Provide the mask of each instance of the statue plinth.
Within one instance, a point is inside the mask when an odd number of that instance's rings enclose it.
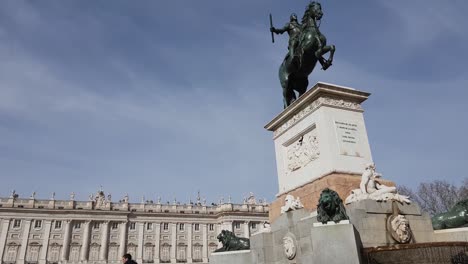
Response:
[[[373,162],[363,115],[364,110],[361,105],[371,94],[346,87],[319,82],[265,126],[267,130],[272,131],[275,147],[279,189],[276,200],[270,207],[270,222],[280,215],[280,209],[284,202],[284,198],[288,193],[300,198],[306,209],[315,210],[320,193],[325,188],[330,188],[336,191],[343,200],[349,195],[351,190],[358,188],[362,172],[368,163]]]

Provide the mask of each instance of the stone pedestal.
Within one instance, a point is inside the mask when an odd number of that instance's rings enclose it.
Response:
[[[279,209],[286,193],[301,197],[306,209],[315,210],[317,197],[323,188],[328,187],[337,191],[343,200],[351,190],[359,187],[360,176],[367,164],[372,162],[372,158],[365,125],[361,103],[365,101],[370,94],[350,88],[319,82],[264,127],[268,130],[272,131],[275,147],[279,189],[277,197],[280,201],[275,201],[270,209],[270,221],[274,221],[279,214]]]
[[[251,251],[249,250],[243,250],[239,251],[232,251],[226,252],[212,253],[210,256],[210,263],[215,264],[257,264],[254,262],[252,262]]]
[[[265,264],[269,263],[268,261],[271,257],[275,255],[275,252],[273,246],[272,232],[264,232],[262,233],[254,234],[250,239],[251,244],[252,258],[252,262],[258,264]]]
[[[345,263],[359,264],[360,244],[353,227],[348,220],[338,224],[332,222],[326,225],[317,222],[316,216],[312,215],[304,209],[300,209],[282,214],[271,226],[271,230],[265,232],[253,234],[250,241],[251,248],[250,251],[238,251],[222,253],[213,253],[210,258],[210,263],[218,263],[227,264],[232,263],[241,264],[297,264],[320,263],[340,264]]]
[[[379,202],[372,200],[364,200],[346,205],[346,210],[351,222],[355,227],[358,232],[364,248],[394,245],[398,244],[392,237],[387,227],[387,220],[392,214],[392,202]],[[421,211],[420,207],[416,204],[401,204],[397,203],[400,214],[404,215],[409,221],[409,225],[411,229],[413,236],[411,243],[426,243],[434,241],[434,233],[431,220],[429,215]]]
[[[311,231],[313,254],[311,263],[326,263],[330,264],[334,263],[339,264],[343,263],[352,264],[361,264],[360,246],[359,239],[352,224],[347,221],[343,221],[337,224],[330,222],[325,225],[319,224],[315,224]]]
[[[435,230],[434,233],[434,240],[438,242],[444,242],[448,241],[457,242],[468,242],[468,227],[464,227],[460,228],[456,228],[440,230]]]

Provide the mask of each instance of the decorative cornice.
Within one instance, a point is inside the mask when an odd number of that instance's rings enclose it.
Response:
[[[326,106],[335,107],[357,111],[363,111],[363,109],[359,103],[341,99],[337,99],[329,97],[320,97],[307,106],[296,114],[286,122],[275,130],[272,137],[276,138],[298,122],[313,112],[317,109],[322,106]]]

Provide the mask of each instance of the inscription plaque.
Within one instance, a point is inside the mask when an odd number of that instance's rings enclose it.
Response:
[[[358,122],[352,121],[341,121],[335,120],[335,129],[340,150],[340,154],[344,155],[362,157],[362,153],[360,143],[361,126]]]

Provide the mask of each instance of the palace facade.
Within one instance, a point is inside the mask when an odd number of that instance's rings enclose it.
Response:
[[[221,201],[217,204],[208,205],[198,197],[196,203],[182,204],[177,202],[161,204],[161,202],[145,201],[138,203],[129,203],[128,196],[118,202],[114,202],[100,190],[87,201],[75,201],[73,192],[69,200],[42,200],[36,199],[34,194],[29,198],[20,198],[13,192],[9,198],[0,198],[0,260],[5,264],[16,263],[20,264],[35,263],[39,264],[54,263],[94,263],[98,264],[111,263],[121,263],[121,256],[129,252],[138,263],[208,263],[210,254],[220,246],[217,237],[221,230],[229,230],[242,237],[247,237],[263,228],[263,224],[268,220],[269,206],[264,202],[257,202],[253,194],[241,204],[225,203]]]

